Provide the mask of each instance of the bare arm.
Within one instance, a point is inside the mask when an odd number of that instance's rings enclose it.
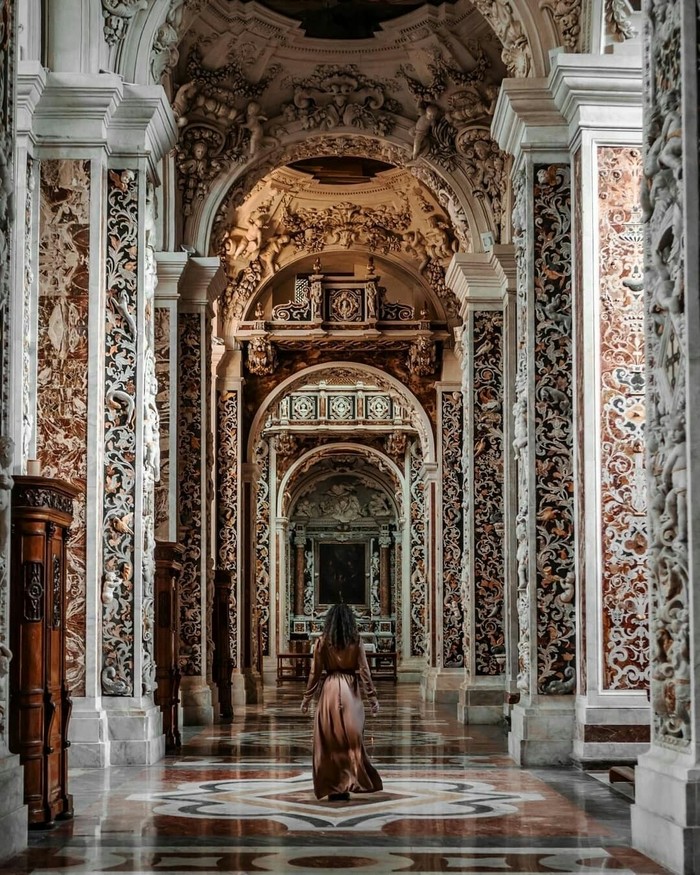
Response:
[[[359,672],[364,690],[369,701],[372,716],[375,716],[379,709],[376,690],[373,683],[364,646],[361,640],[359,646],[358,660],[359,664]]]

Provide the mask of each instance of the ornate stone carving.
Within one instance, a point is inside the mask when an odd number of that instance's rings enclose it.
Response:
[[[178,313],[179,369],[178,400],[178,432],[179,502],[180,519],[188,521],[180,540],[184,548],[180,581],[180,668],[184,675],[199,675],[202,671],[202,643],[207,631],[202,615],[202,591],[205,584],[201,561],[204,506],[206,502],[202,480],[202,449],[206,440],[202,409],[204,353],[202,335],[202,315],[195,313]]]
[[[503,314],[499,311],[478,311],[473,316],[472,398],[473,460],[472,468],[473,572],[474,651],[475,673],[479,676],[493,676],[501,673],[505,646],[504,621],[504,514],[503,377],[504,357]]]
[[[257,476],[254,483],[255,517],[254,544],[254,560],[256,587],[253,609],[253,628],[259,629],[259,634],[254,636],[254,658],[261,660],[270,653],[270,559],[269,546],[272,533],[270,524],[271,512],[269,495],[270,487],[270,450],[268,440],[264,439],[258,442],[255,448],[254,457],[257,468]]]
[[[34,296],[35,267],[34,258],[34,215],[36,184],[36,162],[28,155],[26,177],[27,193],[24,217],[24,245],[23,324],[22,373],[22,460],[28,459],[31,455],[31,447],[35,429],[35,420],[33,376],[33,358],[31,346],[33,315],[35,303]]]
[[[295,436],[286,431],[276,435],[275,448],[277,456],[286,459],[295,457],[298,451],[298,441]]]
[[[410,466],[410,585],[410,656],[423,656],[429,654],[428,623],[428,591],[427,568],[426,521],[425,483],[423,477],[423,455],[419,441],[415,440],[411,442],[409,458]]]
[[[404,459],[407,446],[407,436],[405,432],[392,432],[386,437],[385,444],[387,454],[398,460],[402,460]]]
[[[130,170],[108,172],[107,257],[107,326],[105,338],[105,428],[103,538],[103,565],[105,574],[111,572],[118,576],[119,585],[114,594],[115,605],[102,611],[102,690],[105,695],[134,695],[134,551],[134,520],[136,496],[136,430],[138,247],[138,174]]]
[[[647,454],[651,598],[651,694],[654,742],[664,747],[688,749],[694,742],[691,709],[691,691],[687,493],[688,436],[686,430],[686,391],[687,345],[686,337],[683,160],[682,93],[684,76],[679,67],[681,56],[681,16],[684,4],[662,1],[649,5],[645,33],[645,136],[644,173],[647,181],[641,192],[647,226],[645,275],[647,362]]]
[[[560,36],[563,46],[569,51],[578,51],[581,34],[581,0],[540,0],[540,8],[549,12],[553,22]]]
[[[436,350],[435,343],[429,335],[419,335],[409,349],[407,361],[407,367],[412,375],[426,377],[434,374],[436,365]]]
[[[342,127],[349,127],[363,129],[384,137],[391,132],[395,123],[393,116],[402,113],[401,105],[387,94],[387,85],[364,75],[356,65],[337,66],[319,65],[310,76],[292,81],[293,91],[293,100],[282,107],[282,115],[289,122],[299,122],[304,130],[330,130]]]
[[[637,35],[637,31],[632,25],[629,16],[629,6],[627,0],[605,0],[605,18],[608,35],[616,42],[622,42],[628,39],[632,39]]]
[[[531,64],[531,48],[519,20],[515,18],[513,6],[509,0],[473,0],[473,4],[487,20],[503,46],[502,59],[507,68],[510,75],[517,77],[526,77],[530,74]]]
[[[464,666],[464,641],[463,637],[464,609],[461,596],[461,570],[464,542],[464,528],[462,512],[462,500],[464,485],[462,462],[462,453],[464,433],[462,393],[457,391],[442,394],[442,505],[442,575],[443,581],[442,604],[442,665],[447,668],[458,668]]]
[[[231,330],[232,324],[237,320],[241,319],[248,301],[252,298],[257,290],[262,277],[262,264],[260,259],[256,259],[239,272],[234,281],[229,281],[221,297],[221,304],[222,320],[225,331]]]
[[[137,13],[148,8],[150,0],[102,0],[102,11],[104,19],[104,35],[107,43],[111,48],[123,40],[127,33],[130,23]]]
[[[277,354],[273,343],[264,335],[250,337],[248,343],[246,364],[250,373],[259,376],[265,376],[273,374],[277,365]]]
[[[231,572],[232,588],[229,606],[229,612],[231,636],[230,641],[230,655],[234,668],[238,663],[238,604],[237,599],[239,571],[238,567],[239,483],[239,393],[235,390],[224,390],[218,394],[218,555],[219,567]]]
[[[508,172],[510,163],[508,158],[484,129],[469,129],[458,137],[457,148],[463,159],[464,168],[475,196],[489,204],[493,220],[493,226],[499,240],[503,232],[503,199],[508,187]]]

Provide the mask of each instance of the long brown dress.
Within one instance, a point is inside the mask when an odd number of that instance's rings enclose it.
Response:
[[[313,750],[313,779],[315,796],[319,799],[330,794],[339,794],[349,792],[373,792],[383,789],[381,778],[370,762],[363,743],[364,711],[359,684],[360,679],[371,704],[378,701],[362,642],[353,643],[341,650],[335,650],[323,636],[315,644],[311,670],[303,702],[308,702],[320,687],[314,725]]]

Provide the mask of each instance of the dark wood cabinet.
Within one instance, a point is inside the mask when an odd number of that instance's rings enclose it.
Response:
[[[9,741],[11,750],[19,755],[24,768],[24,800],[28,807],[29,826],[50,828],[56,818],[72,817],[72,798],[67,790],[68,728],[72,703],[65,679],[65,629],[66,541],[73,514],[73,500],[78,490],[62,481],[30,476],[17,476],[12,493],[11,618],[10,645],[14,655],[10,665],[10,704]]]
[[[157,688],[155,694],[155,702],[161,710],[167,751],[177,750],[181,745],[178,711],[180,678],[179,661],[179,609],[178,582],[182,566],[181,561],[184,548],[176,542],[157,542],[155,552],[156,566],[155,591],[155,652]]]

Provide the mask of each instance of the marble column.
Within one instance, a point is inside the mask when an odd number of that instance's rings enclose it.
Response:
[[[646,222],[645,293],[647,360],[647,430],[646,461],[648,498],[651,660],[651,747],[638,759],[635,800],[632,810],[632,838],[635,846],[676,873],[696,873],[700,854],[700,550],[700,503],[695,497],[700,486],[700,300],[696,291],[700,277],[700,252],[697,233],[700,216],[698,142],[698,45],[700,18],[697,4],[665,1],[646,4],[645,55],[644,179],[642,198]]]
[[[243,603],[242,578],[242,559],[241,468],[243,456],[241,421],[243,377],[242,351],[236,344],[231,343],[218,366],[217,379],[217,453],[216,457],[218,568],[227,571],[231,578],[231,595],[229,608],[231,636],[230,641],[230,657],[233,667],[233,705],[243,705],[246,701],[245,683],[242,668],[242,652],[241,641],[242,627],[240,607]]]
[[[650,714],[647,696],[649,665],[647,538],[647,495],[644,457],[646,408],[642,214],[639,202],[642,176],[642,85],[641,56],[561,55],[554,59],[550,80],[552,93],[568,124],[573,171],[574,285],[575,450],[577,491],[577,555],[578,667],[574,758],[583,764],[632,761],[648,747]]]
[[[390,533],[382,531],[379,538],[379,594],[380,616],[385,617],[390,617],[392,612],[391,582],[391,551],[392,541]]]
[[[478,253],[470,255],[455,255],[445,278],[461,302],[464,423],[463,454],[464,483],[463,496],[465,546],[461,571],[461,585],[464,608],[463,637],[465,650],[458,706],[458,718],[466,723],[497,723],[502,720],[506,658],[506,595],[511,589],[506,562],[506,501],[505,460],[510,453],[511,429],[507,403],[511,396],[506,359],[510,341],[509,320],[514,302],[509,303],[506,273],[493,253]]]
[[[294,614],[298,616],[303,615],[304,605],[305,575],[305,558],[306,536],[305,528],[302,526],[297,526],[294,539],[295,553],[294,599]]]
[[[16,181],[13,177],[13,161],[15,145],[15,122],[13,110],[16,41],[15,6],[13,0],[0,0],[0,19],[7,25],[0,48],[0,79],[6,86],[0,93],[0,467],[0,828],[3,839],[0,843],[0,861],[11,857],[25,848],[27,843],[27,810],[23,802],[23,770],[16,755],[10,754],[6,732],[6,722],[9,705],[9,691],[7,681],[12,654],[9,648],[9,617],[10,504],[14,443],[10,434],[10,385],[20,377],[11,364],[12,311],[16,310],[11,281],[14,258],[10,247],[12,215],[10,206],[15,193]]]
[[[517,271],[517,362],[514,439],[518,471],[517,557],[518,681],[519,702],[512,708],[509,752],[520,765],[567,763],[572,752],[576,672],[575,559],[574,535],[571,178],[566,128],[544,80],[505,80],[500,94],[491,130],[502,149],[514,156],[514,236]]]
[[[190,258],[180,281],[180,298],[178,306],[179,358],[178,393],[178,450],[180,538],[184,551],[180,581],[180,642],[181,696],[184,724],[205,725],[213,722],[211,678],[211,617],[213,593],[214,549],[210,512],[213,486],[211,475],[213,470],[211,409],[212,305],[223,288],[219,260],[215,258]]]

